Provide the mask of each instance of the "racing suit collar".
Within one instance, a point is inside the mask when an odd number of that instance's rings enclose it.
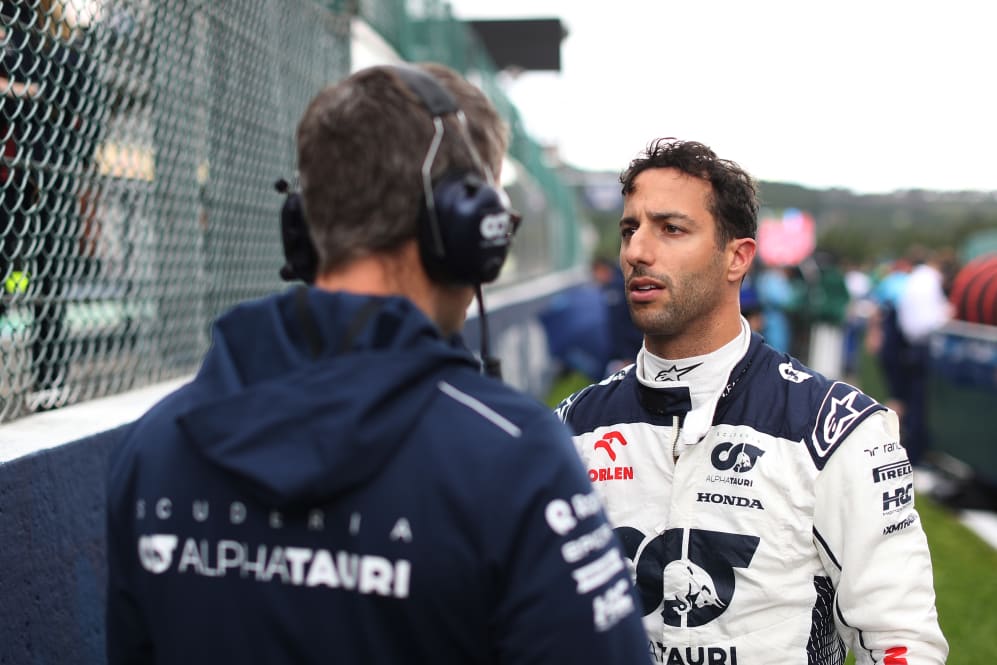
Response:
[[[677,415],[682,428],[679,437],[679,444],[693,445],[705,436],[711,426],[718,403],[729,391],[734,369],[747,353],[752,339],[751,332],[746,320],[741,316],[741,333],[729,343],[711,353],[684,359],[668,359],[655,356],[642,347],[638,354],[635,370],[639,388],[638,393],[644,407],[658,415]]]

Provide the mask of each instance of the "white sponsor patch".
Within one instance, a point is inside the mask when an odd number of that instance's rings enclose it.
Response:
[[[787,362],[788,363],[783,363],[778,366],[779,372],[781,377],[786,380],[795,383],[801,383],[813,377],[812,375],[794,368],[792,364]]]
[[[610,629],[634,610],[633,598],[630,592],[630,583],[626,580],[621,580],[606,591],[593,599],[593,606],[594,624],[597,631],[602,632]]]
[[[576,581],[578,594],[585,594],[605,584],[615,575],[624,569],[624,562],[618,550],[612,549],[594,561],[573,571],[572,575]]]
[[[360,593],[400,598],[408,598],[412,571],[411,563],[406,559],[390,560],[384,557],[321,549],[259,545],[254,548],[240,541],[223,539],[216,542],[186,538],[180,548],[174,572],[218,579],[232,574],[256,582],[278,582],[294,586],[336,588]],[[143,568],[155,574],[161,574],[172,568],[179,541],[176,535],[157,534],[139,537],[139,553]]]
[[[611,541],[613,532],[608,524],[604,524],[595,530],[565,544],[561,548],[562,556],[567,563],[575,563],[592,553],[601,550]]]
[[[549,502],[545,509],[545,518],[550,528],[559,535],[564,536],[571,532],[577,525],[579,521],[600,513],[603,505],[595,491],[587,494],[576,494],[571,497],[570,503],[563,499],[555,499]]]

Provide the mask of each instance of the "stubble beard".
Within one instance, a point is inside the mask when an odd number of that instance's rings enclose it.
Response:
[[[663,284],[668,294],[668,301],[661,303],[635,304],[629,300],[629,290],[627,296],[632,319],[637,327],[648,337],[675,338],[694,331],[699,327],[697,323],[704,321],[717,306],[720,301],[722,275],[719,269],[720,261],[718,256],[705,271],[687,274],[677,281],[665,275],[651,275],[645,271],[635,271],[634,276],[639,274],[651,276]]]

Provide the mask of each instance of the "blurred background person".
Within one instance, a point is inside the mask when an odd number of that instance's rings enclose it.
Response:
[[[912,264],[909,258],[901,257],[890,264],[885,276],[873,287],[872,297],[877,307],[868,329],[866,339],[866,349],[876,360],[883,377],[887,394],[884,404],[903,417],[908,399],[908,386],[906,376],[909,344],[900,329],[897,319],[897,308],[899,300],[910,274]]]
[[[903,366],[903,376],[907,386],[905,410],[901,421],[902,441],[914,466],[920,465],[930,445],[929,429],[927,419],[927,381],[930,368],[930,336],[948,322],[953,317],[953,308],[945,292],[946,274],[951,274],[952,261],[947,252],[933,251],[924,254],[920,261],[911,271],[898,298],[896,305],[896,318],[898,327],[906,346],[906,357]]]
[[[747,321],[752,332],[756,332],[760,334],[764,334],[765,324],[765,320],[757,290],[754,284],[754,273],[749,273],[742,283],[740,293],[740,299],[741,313]]]
[[[607,376],[634,362],[643,342],[643,334],[633,323],[624,293],[625,282],[622,270],[616,261],[604,258],[596,258],[593,263],[593,276],[601,288],[606,310],[609,352],[603,375]]]
[[[773,266],[762,269],[757,280],[756,289],[764,323],[763,336],[768,344],[777,350],[786,353],[790,353],[793,334],[789,312],[797,310],[799,302],[799,296],[791,278],[792,272],[791,268],[784,266]]]
[[[591,281],[578,285],[555,295],[538,315],[539,320],[544,329],[549,353],[557,364],[557,374],[564,375],[576,372],[592,380],[602,379],[610,354],[609,324],[607,307],[604,298],[604,290],[594,277]]]
[[[807,303],[810,321],[809,350],[809,366],[830,378],[841,379],[844,374],[845,332],[844,326],[850,295],[836,256],[832,252],[818,251],[813,257],[815,279],[810,285]]]
[[[869,321],[875,312],[876,306],[871,297],[873,282],[866,268],[858,262],[848,261],[845,265],[844,278],[849,297],[849,301],[846,313],[843,369],[845,381],[857,385],[857,373],[863,341],[867,331]]]

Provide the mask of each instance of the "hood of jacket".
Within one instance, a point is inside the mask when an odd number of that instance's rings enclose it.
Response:
[[[442,374],[460,366],[476,370],[477,360],[457,339],[444,340],[432,322],[407,299],[334,293],[302,287],[283,294],[239,305],[215,322],[211,347],[190,389],[196,391],[195,406],[178,416],[180,431],[205,459],[245,481],[253,493],[272,505],[283,507],[313,503],[361,485],[371,479],[405,442],[435,391]]]

